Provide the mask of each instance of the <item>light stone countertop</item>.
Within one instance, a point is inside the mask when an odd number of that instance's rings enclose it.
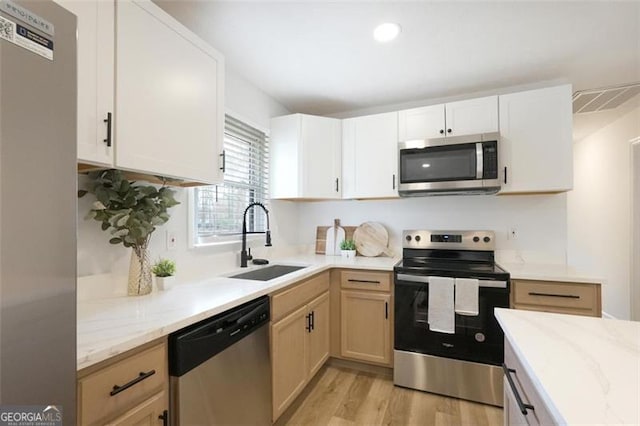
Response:
[[[606,425],[619,424],[640,425],[640,322],[604,319],[571,315],[525,311],[496,308],[495,315],[523,366],[557,424],[579,425],[590,424]]]
[[[77,308],[77,370],[82,369],[161,337],[261,296],[269,294],[310,276],[332,268],[359,269],[391,271],[400,258],[378,257],[373,258],[361,257],[347,259],[336,256],[312,255],[297,256],[272,260],[271,264],[305,265],[309,267],[266,282],[231,278],[220,276],[198,282],[179,284],[169,290],[138,297],[113,297],[79,301]],[[261,267],[253,267],[244,269],[238,269],[235,273],[248,271]]]
[[[605,280],[601,277],[594,276],[594,275],[568,265],[562,264],[508,263],[498,262],[498,265],[510,273],[510,278],[513,279],[569,282],[599,284],[604,284]]]

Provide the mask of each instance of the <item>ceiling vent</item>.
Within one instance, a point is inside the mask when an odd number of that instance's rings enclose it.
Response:
[[[575,114],[595,112],[605,110],[614,109],[621,105],[640,93],[640,82],[639,82],[603,88],[579,91],[573,94],[573,113]]]

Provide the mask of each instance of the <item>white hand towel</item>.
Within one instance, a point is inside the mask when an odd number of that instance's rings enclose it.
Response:
[[[477,316],[479,313],[479,305],[478,298],[479,284],[478,279],[456,278],[455,281],[455,313],[468,316]]]
[[[455,332],[454,292],[454,279],[446,277],[429,277],[429,285],[428,318],[429,330],[443,333],[454,334]]]

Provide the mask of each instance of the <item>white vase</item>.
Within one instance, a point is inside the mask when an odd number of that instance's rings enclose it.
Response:
[[[169,290],[175,283],[175,276],[161,277],[157,277],[156,275],[156,285],[158,290],[161,291]]]
[[[356,254],[356,250],[341,250],[341,256],[344,258],[355,258]]]

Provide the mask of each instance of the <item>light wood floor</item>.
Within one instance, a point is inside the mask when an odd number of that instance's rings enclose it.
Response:
[[[390,374],[360,371],[341,366],[325,365],[297,400],[277,422],[277,426],[288,425],[424,425],[432,426],[457,425],[485,426],[502,425],[503,410],[499,408],[394,386]]]

